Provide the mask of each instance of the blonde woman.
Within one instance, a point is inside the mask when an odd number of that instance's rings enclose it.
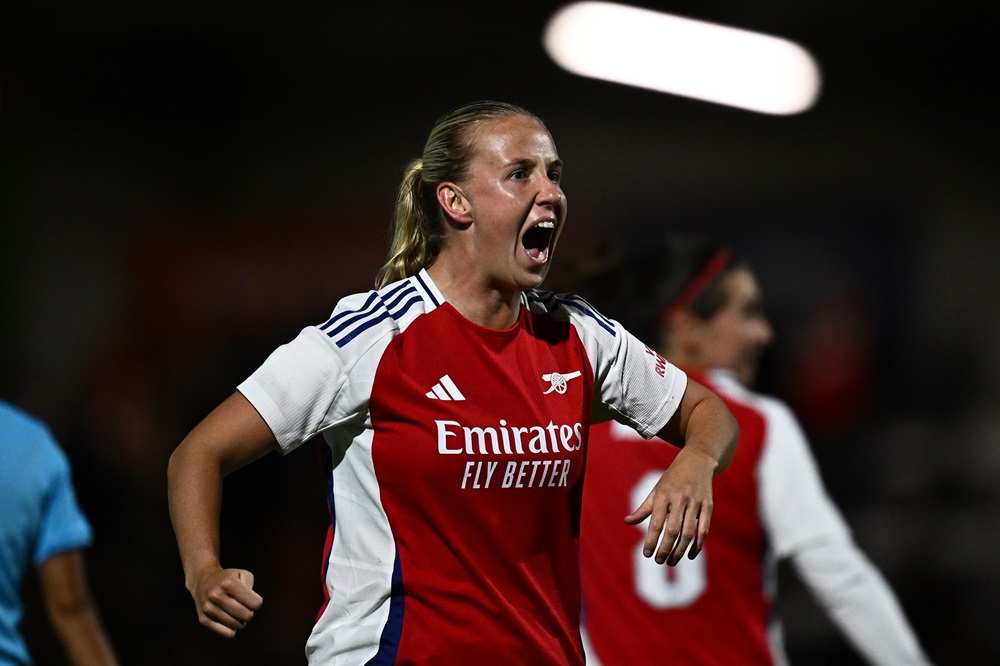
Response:
[[[582,664],[577,544],[583,467],[589,423],[615,416],[644,432],[684,443],[682,454],[630,517],[635,523],[650,517],[646,555],[670,564],[701,550],[710,524],[712,477],[730,461],[736,437],[735,421],[718,398],[648,351],[643,344],[578,298],[539,291],[567,217],[562,164],[549,131],[535,115],[510,103],[478,102],[449,112],[432,130],[422,157],[410,164],[400,188],[389,261],[378,275],[376,290],[343,298],[327,322],[305,328],[297,338],[277,350],[178,446],[169,465],[170,507],[188,586],[203,624],[226,637],[245,627],[261,606],[250,572],[225,568],[219,561],[219,504],[223,476],[274,450],[285,453],[320,433],[327,443],[331,530],[324,562],[327,597],[305,649],[311,664]]]

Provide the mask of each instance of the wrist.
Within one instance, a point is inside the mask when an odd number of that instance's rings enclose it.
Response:
[[[213,555],[206,555],[202,557],[185,564],[185,586],[188,591],[193,593],[197,583],[210,573],[222,569],[221,565],[217,557]]]
[[[684,457],[686,464],[693,464],[702,466],[714,475],[719,470],[720,462],[719,458],[705,448],[689,442],[678,453],[678,458]]]

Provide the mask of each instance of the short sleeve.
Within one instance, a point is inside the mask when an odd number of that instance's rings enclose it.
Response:
[[[46,490],[42,498],[42,511],[39,535],[33,554],[33,562],[37,566],[53,555],[62,552],[87,547],[92,543],[92,528],[78,504],[71,476],[70,466],[65,455],[54,441],[49,441],[45,445],[51,449],[51,472]]]
[[[368,292],[351,295],[340,301],[326,324],[304,328],[294,339],[276,349],[254,373],[238,386],[238,390],[249,400],[271,429],[284,455],[316,435],[331,428],[366,419],[375,370],[387,345],[401,329],[401,321],[410,322],[421,313],[423,303],[407,280],[385,288],[383,293]]]
[[[664,427],[679,406],[687,385],[687,375],[654,351],[624,328],[619,322],[605,317],[584,300],[576,296],[560,295],[557,300],[564,313],[573,324],[585,347],[594,375],[594,398],[592,408],[592,422],[597,423],[613,419],[631,427],[646,439],[652,438]]]

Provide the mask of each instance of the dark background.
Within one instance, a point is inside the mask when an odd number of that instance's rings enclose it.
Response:
[[[865,550],[887,576],[933,660],[939,664],[998,663],[1000,417],[998,125],[993,101],[998,59],[987,3],[652,1],[641,6],[787,37],[813,52],[825,77],[817,106],[801,115],[767,116],[574,76],[557,69],[541,48],[541,31],[560,3],[384,2],[14,2],[0,6],[0,394],[48,421],[73,461],[78,494],[97,532],[87,567],[106,624],[125,664],[301,664],[304,641],[321,602],[319,569],[326,511],[312,447],[265,459],[226,482],[224,560],[253,570],[266,604],[252,626],[233,642],[217,639],[199,626],[183,578],[165,508],[165,460],[184,434],[279,345],[307,324],[322,322],[340,296],[369,286],[385,252],[387,220],[402,167],[419,152],[435,118],[458,104],[487,97],[522,103],[545,119],[564,157],[570,214],[556,264],[587,256],[605,242],[675,231],[706,233],[730,242],[756,265],[779,339],[765,360],[759,386],[788,400],[801,414],[829,487]],[[783,569],[780,602],[791,656],[797,664],[853,664],[857,658],[790,572]],[[40,664],[63,659],[34,600],[25,627]]]

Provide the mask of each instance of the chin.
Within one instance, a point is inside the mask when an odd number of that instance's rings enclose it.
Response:
[[[517,284],[519,289],[523,290],[539,288],[547,276],[549,271],[549,263],[542,265],[520,266],[516,274],[512,276]]]
[[[528,289],[536,289],[541,287],[548,274],[548,265],[545,265],[542,270],[537,273],[533,273],[527,281],[531,285],[524,288]]]

